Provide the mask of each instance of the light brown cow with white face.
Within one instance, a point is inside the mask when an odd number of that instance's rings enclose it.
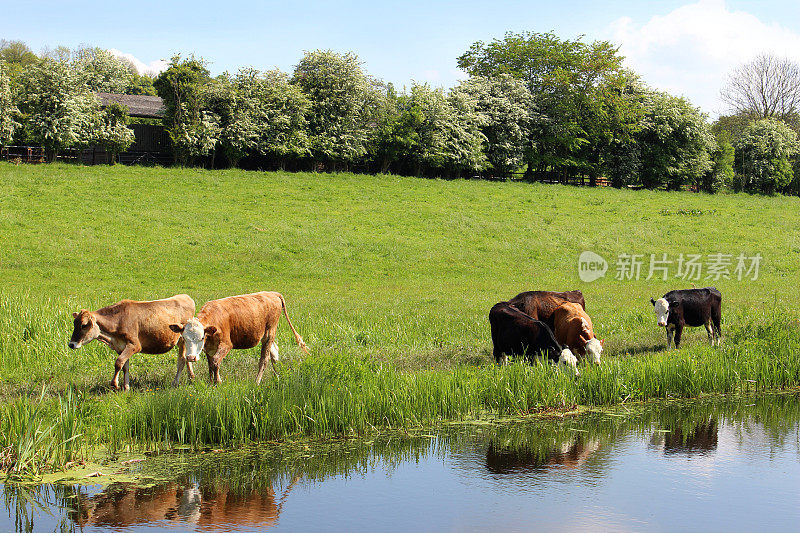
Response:
[[[558,342],[566,345],[580,358],[587,356],[592,363],[600,364],[600,359],[603,348],[601,340],[597,339],[594,333],[591,319],[582,306],[571,302],[565,302],[555,309],[553,315],[555,336]]]
[[[83,309],[73,314],[74,322],[74,329],[68,345],[72,349],[77,349],[96,339],[106,344],[119,354],[115,364],[115,370],[111,385],[114,389],[119,389],[119,371],[124,371],[123,388],[129,390],[129,358],[136,353],[158,354],[165,353],[178,344],[181,357],[184,351],[184,345],[180,335],[170,330],[170,324],[187,321],[194,315],[195,303],[188,295],[180,294],[169,298],[151,301],[124,300],[93,312]]]
[[[299,346],[308,354],[308,349],[289,319],[284,298],[279,292],[264,292],[228,297],[207,302],[201,309],[196,318],[170,325],[171,330],[181,334],[186,347],[182,356],[178,359],[176,376],[173,385],[177,386],[184,366],[197,361],[201,352],[205,351],[208,361],[211,382],[221,383],[220,367],[221,361],[231,349],[249,349],[261,342],[261,355],[255,383],[260,383],[266,366],[268,352],[275,373],[275,363],[279,357],[275,336],[281,312],[283,312]]]

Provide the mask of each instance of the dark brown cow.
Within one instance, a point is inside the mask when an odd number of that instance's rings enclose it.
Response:
[[[184,365],[198,360],[201,350],[207,354],[211,381],[217,383],[222,382],[219,368],[222,360],[231,349],[249,349],[261,342],[261,356],[255,383],[260,383],[266,364],[268,352],[275,372],[275,363],[279,357],[275,336],[280,317],[283,312],[299,346],[308,354],[308,349],[289,319],[284,298],[279,292],[265,292],[233,296],[207,302],[201,309],[196,318],[192,318],[169,326],[173,331],[181,334],[186,346],[184,356],[178,359],[177,372],[173,385],[177,386]]]
[[[535,357],[541,353],[554,362],[572,367],[577,376],[579,373],[576,366],[577,360],[568,348],[561,346],[555,338],[550,328],[544,323],[529,316],[507,302],[499,302],[492,307],[489,314],[489,319],[495,359],[498,364],[506,364],[509,355],[525,355],[529,361],[533,362]]]
[[[84,309],[74,313],[74,329],[68,345],[72,349],[76,349],[96,339],[106,344],[119,354],[115,364],[115,371],[111,384],[115,389],[119,389],[118,379],[120,371],[124,371],[123,388],[129,390],[129,359],[134,353],[159,354],[166,353],[178,343],[182,357],[184,345],[179,335],[170,330],[170,324],[177,322],[183,323],[194,315],[195,303],[187,294],[180,294],[169,298],[151,301],[124,300],[93,312]]]
[[[507,302],[527,314],[533,318],[544,322],[552,329],[554,328],[553,315],[554,311],[563,303],[570,302],[576,303],[585,309],[585,300],[580,290],[573,290],[564,292],[542,291],[532,291],[522,292]]]

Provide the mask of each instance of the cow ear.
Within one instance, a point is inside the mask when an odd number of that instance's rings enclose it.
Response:
[[[73,319],[78,317],[79,313],[80,312],[73,312],[72,315]]]
[[[217,332],[217,328],[214,326],[209,326],[205,328],[205,334],[206,336],[210,336]]]
[[[603,345],[604,347],[604,339],[599,339],[599,341],[602,347]]]
[[[652,305],[655,306],[655,301],[651,296],[650,300]]]
[[[176,324],[169,324],[169,329],[176,333],[183,333],[185,326],[180,325]]]

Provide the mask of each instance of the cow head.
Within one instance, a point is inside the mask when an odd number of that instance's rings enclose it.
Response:
[[[577,368],[577,359],[575,355],[571,352],[569,348],[564,348],[561,352],[558,360],[559,364],[564,364],[570,367],[574,370],[576,378],[580,374]]]
[[[93,314],[84,308],[78,312],[73,312],[74,323],[74,327],[72,335],[68,345],[72,349],[76,349],[100,337],[101,331]]]
[[[666,327],[670,309],[670,303],[665,298],[661,298],[657,300],[653,300],[651,297],[651,303],[653,304],[655,313],[657,317],[657,325]]]
[[[600,365],[600,357],[603,350],[603,341],[596,338],[592,338],[587,342],[585,347],[587,356],[589,360],[595,364]]]
[[[185,357],[187,362],[195,362],[199,360],[200,353],[206,348],[206,344],[211,344],[215,342],[214,337],[217,332],[216,328],[212,326],[205,327],[198,319],[193,317],[186,323],[182,325],[172,324],[169,327],[173,332],[180,333],[183,338],[185,345]]]

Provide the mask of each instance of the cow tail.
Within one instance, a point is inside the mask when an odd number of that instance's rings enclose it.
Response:
[[[300,348],[307,354],[310,354],[307,346],[301,337],[292,324],[289,318],[285,302],[283,296],[279,294],[284,315],[295,337],[297,343]]]

